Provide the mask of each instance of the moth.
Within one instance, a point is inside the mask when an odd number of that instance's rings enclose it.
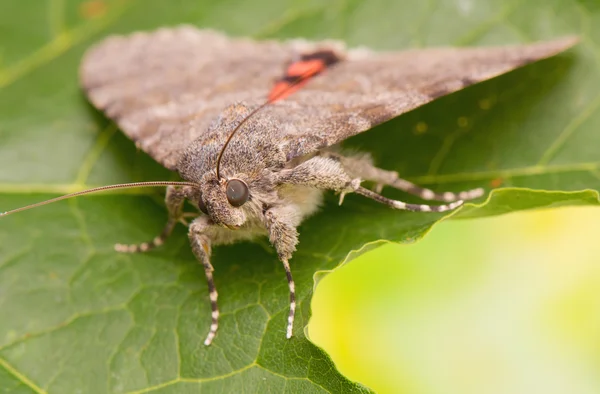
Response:
[[[295,287],[289,263],[298,243],[298,225],[317,210],[325,190],[340,193],[340,205],[346,193],[356,193],[396,209],[426,212],[442,212],[457,208],[465,201],[483,195],[482,188],[458,192],[435,192],[402,179],[397,172],[378,168],[367,154],[348,153],[338,146],[344,140],[440,97],[538,60],[552,56],[574,45],[578,38],[569,37],[526,45],[489,47],[420,49],[398,52],[376,52],[364,48],[346,49],[343,43],[335,41],[312,42],[303,40],[277,41],[256,41],[245,38],[232,38],[218,32],[186,25],[108,38],[91,48],[85,55],[80,68],[81,86],[91,103],[113,120],[136,145],[165,167],[179,173],[183,182],[144,182],[100,187],[6,212],[5,215],[77,195],[115,188],[155,186],[168,186],[165,199],[168,215],[166,226],[153,240],[136,245],[115,245],[117,252],[145,252],[162,245],[179,222],[184,222],[183,202],[188,201],[199,211],[187,227],[193,253],[205,270],[213,319],[204,344],[209,345],[217,334],[219,313],[211,260],[211,246],[267,236],[283,265],[289,286],[289,308],[286,337],[292,337],[295,309]],[[380,193],[385,185],[425,199],[439,201],[441,205],[411,204],[385,197]],[[376,185],[374,190],[360,186],[364,180]]]

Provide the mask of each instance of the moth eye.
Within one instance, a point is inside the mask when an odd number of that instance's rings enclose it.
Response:
[[[197,203],[200,210],[202,212],[207,215],[208,215],[208,210],[202,198],[202,195],[200,195],[200,196]]]
[[[249,198],[249,190],[247,184],[243,181],[239,179],[232,179],[227,181],[226,188],[226,195],[228,200],[231,205],[235,207],[239,207],[243,205]]]

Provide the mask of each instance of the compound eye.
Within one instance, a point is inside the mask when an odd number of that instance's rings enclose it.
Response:
[[[202,195],[200,195],[200,196],[197,203],[200,210],[202,212],[207,215],[208,215],[208,210],[202,198]]]
[[[246,203],[249,198],[249,190],[247,184],[243,181],[239,179],[232,179],[227,181],[226,188],[226,194],[228,201],[231,205],[235,207],[239,207]]]

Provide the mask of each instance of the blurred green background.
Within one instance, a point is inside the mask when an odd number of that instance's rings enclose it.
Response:
[[[600,243],[598,237],[600,209],[576,207],[505,215],[493,218],[463,221],[445,221],[435,226],[427,237],[413,245],[387,244],[363,255],[320,281],[312,302],[313,316],[309,326],[309,337],[329,353],[342,373],[351,379],[360,381],[380,393],[565,393],[590,394],[600,392]]]

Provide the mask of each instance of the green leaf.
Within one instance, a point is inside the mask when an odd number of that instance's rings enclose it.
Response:
[[[267,37],[341,38],[352,44],[384,49],[442,45],[479,45],[524,42],[575,33],[584,38],[575,50],[441,99],[348,141],[346,145],[373,153],[378,164],[437,190],[459,190],[476,186],[497,187],[486,199],[447,216],[478,217],[540,207],[598,203],[599,171],[600,83],[600,9],[591,1],[556,0],[527,2],[498,0],[433,2],[384,0],[356,1],[279,0],[275,1],[143,0],[37,1],[3,0],[0,7],[0,208],[9,209],[94,185],[154,179],[172,179],[173,175],[152,161],[87,104],[78,88],[77,67],[85,48],[102,36],[182,23],[218,28],[233,34]],[[322,211],[302,224],[299,249],[292,261],[300,301],[294,338],[286,341],[287,287],[282,267],[266,241],[215,248],[213,260],[222,316],[220,332],[211,348],[202,345],[211,318],[203,271],[190,252],[183,227],[159,250],[143,255],[124,255],[113,252],[113,243],[148,241],[161,230],[167,216],[158,191],[84,197],[0,219],[0,387],[11,393],[118,393],[255,392],[363,392],[369,390],[341,376],[327,355],[305,337],[315,272],[333,269],[364,244],[381,238],[410,243],[422,237],[444,215],[395,212],[358,196],[348,196],[341,208],[330,195]],[[392,190],[384,190],[389,197],[407,197]]]

